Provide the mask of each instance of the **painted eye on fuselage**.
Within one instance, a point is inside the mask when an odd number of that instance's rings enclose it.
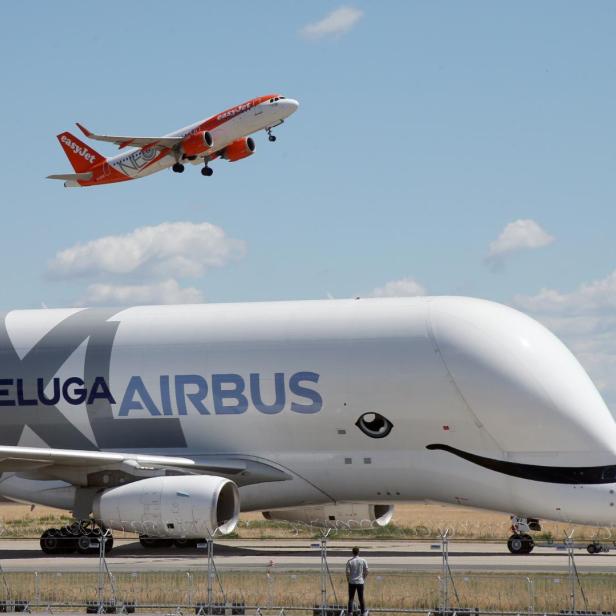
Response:
[[[393,423],[379,413],[373,412],[367,412],[360,416],[355,424],[363,433],[372,438],[383,438],[389,435],[389,434],[393,428]]]

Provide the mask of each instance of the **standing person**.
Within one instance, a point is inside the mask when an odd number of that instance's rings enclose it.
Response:
[[[360,604],[361,616],[364,616],[366,612],[364,597],[364,584],[369,572],[367,561],[359,556],[360,548],[356,546],[352,548],[353,557],[346,563],[346,575],[348,583],[348,608],[347,615],[352,616],[353,602],[356,591]]]

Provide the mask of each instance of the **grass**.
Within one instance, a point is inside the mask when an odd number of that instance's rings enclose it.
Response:
[[[449,586],[450,606],[499,611],[527,611],[530,607],[539,612],[564,610],[569,607],[569,580],[565,577],[544,574],[528,577],[521,574],[494,575],[454,574],[454,583]],[[226,600],[261,606],[311,606],[320,603],[320,578],[318,572],[281,572],[265,567],[257,572],[221,572],[222,587],[227,591]],[[207,600],[207,571],[188,571],[120,573],[113,576],[116,600],[145,605],[187,605]],[[0,598],[24,599],[45,604],[64,603],[81,603],[97,599],[98,577],[96,573],[24,573],[5,573],[6,586],[0,585]],[[370,607],[433,609],[439,606],[440,594],[439,577],[433,573],[396,573],[374,573],[368,580],[366,587],[367,600]],[[577,590],[577,609],[613,611],[616,607],[616,575],[581,575],[581,583],[588,601],[584,603],[578,586]],[[342,574],[334,573],[332,579],[338,600],[328,586],[329,603],[345,603],[346,583]],[[104,598],[109,601],[113,596],[108,578],[104,586]],[[219,585],[215,583],[214,601],[224,601]]]
[[[419,503],[397,506],[393,522],[385,527],[377,527],[362,531],[338,529],[332,534],[336,539],[425,540],[437,538],[439,529],[450,528],[450,537],[456,540],[504,541],[511,534],[509,515],[463,507]],[[65,525],[72,520],[66,511],[45,507],[39,507],[10,503],[0,503],[0,537],[8,538],[23,537],[38,538],[45,529]],[[301,525],[264,520],[259,512],[242,514],[237,530],[227,538],[245,539],[314,538],[319,536],[319,530]],[[560,540],[574,528],[574,539],[582,541],[597,539],[603,541],[616,541],[615,529],[549,522],[544,522],[542,532],[534,535],[537,540]],[[117,537],[134,536],[128,533],[114,532]]]

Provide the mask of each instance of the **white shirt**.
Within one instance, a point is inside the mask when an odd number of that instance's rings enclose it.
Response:
[[[366,560],[357,556],[355,556],[347,562],[346,569],[346,573],[350,584],[365,584],[365,577],[368,572],[368,565]]]

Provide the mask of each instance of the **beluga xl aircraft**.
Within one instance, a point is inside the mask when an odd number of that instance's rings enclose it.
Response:
[[[515,527],[507,545],[512,553],[529,553],[534,547],[531,531],[539,530],[541,519],[607,526],[616,523],[616,422],[589,377],[569,350],[541,324],[516,310],[488,301],[459,297],[421,297],[88,309],[11,311],[0,317],[0,494],[14,500],[70,509],[76,522],[44,531],[39,542],[46,553],[90,551],[91,538],[106,529],[123,529],[138,533],[144,545],[190,545],[217,530],[227,534],[235,528],[240,510],[265,512],[266,518],[322,525],[387,524],[395,503],[422,500],[459,504],[511,513]]]
[[[281,124],[299,108],[297,101],[278,94],[270,94],[255,98],[210,117],[163,136],[124,136],[95,134],[77,122],[80,131],[89,139],[113,143],[121,149],[131,146],[130,150],[117,156],[106,158],[69,132],[60,133],[57,137],[73,168],[75,173],[48,175],[49,179],[64,180],[64,187],[80,187],[121,182],[140,178],[170,167],[175,173],[182,173],[186,162],[203,165],[200,172],[205,176],[212,176],[213,170],[209,163],[218,158],[234,162],[252,155],[255,150],[255,142],[249,135],[264,129],[267,133],[270,141],[277,140],[271,129]]]

